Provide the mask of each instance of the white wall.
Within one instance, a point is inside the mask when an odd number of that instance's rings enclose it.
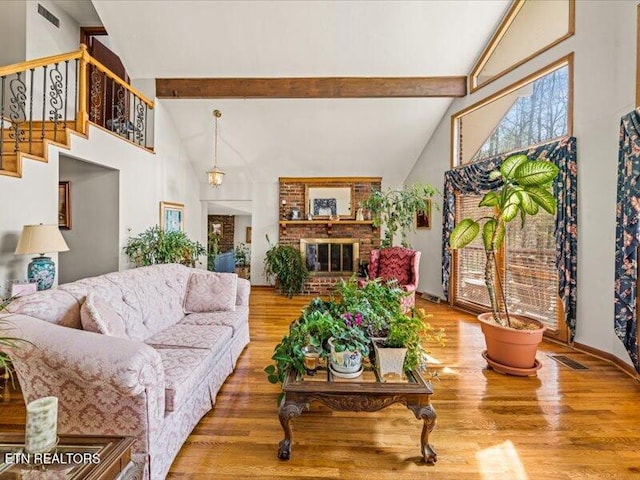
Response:
[[[26,59],[29,60],[78,50],[80,41],[80,25],[64,11],[48,0],[28,0],[26,4]],[[52,24],[37,12],[38,2],[60,20],[59,28]],[[18,4],[23,2],[18,0]]]
[[[22,2],[0,1],[0,46],[0,66],[21,62],[26,59],[26,4]]]
[[[70,181],[71,229],[63,229],[61,232],[69,247],[69,251],[60,253],[58,259],[58,275],[60,283],[65,283],[118,270],[119,262],[119,171],[110,169],[69,157],[61,153],[59,157],[59,167],[60,181]]]
[[[251,226],[251,222],[252,218],[251,215],[235,215],[234,234],[234,247],[242,243],[246,244],[250,249],[251,245],[246,243],[246,228]]]
[[[406,181],[410,183],[420,180],[442,188],[444,172],[449,169],[450,155],[450,118],[452,114],[575,50],[574,95],[574,134],[578,140],[578,185],[579,189],[578,244],[578,311],[576,341],[616,355],[629,363],[628,355],[613,331],[613,303],[616,182],[618,153],[618,136],[620,117],[635,108],[636,2],[578,1],[576,7],[576,35],[493,83],[466,97],[455,100],[428,143]],[[412,244],[422,251],[420,290],[442,295],[440,280],[442,219],[440,212],[434,210],[433,229],[414,234]]]

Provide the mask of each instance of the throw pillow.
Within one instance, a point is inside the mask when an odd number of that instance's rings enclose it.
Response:
[[[200,313],[218,311],[235,311],[237,290],[237,275],[230,273],[192,272],[189,278],[185,299],[184,309],[186,313]]]
[[[81,323],[84,330],[121,338],[129,338],[126,332],[126,326],[124,321],[121,316],[117,314],[109,304],[109,303],[103,300],[93,292],[89,292],[80,310],[81,319]]]

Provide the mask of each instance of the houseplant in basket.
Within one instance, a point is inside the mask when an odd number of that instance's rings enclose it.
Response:
[[[478,315],[485,338],[487,350],[483,355],[494,369],[501,372],[524,376],[533,374],[540,366],[535,357],[538,345],[541,341],[545,327],[541,322],[509,313],[506,300],[504,280],[500,275],[496,255],[503,243],[508,223],[519,217],[523,228],[527,216],[537,215],[541,209],[550,214],[556,214],[556,201],[550,190],[551,184],[559,172],[558,167],[549,161],[529,159],[526,155],[515,155],[506,159],[498,170],[491,172],[490,177],[495,180],[500,179],[503,184],[499,189],[485,193],[478,206],[491,208],[493,213],[478,219],[465,218],[458,223],[450,235],[449,242],[452,249],[461,249],[473,241],[482,229],[482,238],[486,259],[484,273],[484,279],[489,297],[491,312]]]
[[[290,298],[294,295],[302,292],[305,283],[309,276],[309,272],[305,263],[299,250],[291,246],[279,244],[271,245],[267,236],[270,247],[265,256],[264,263],[264,269],[265,277],[270,281],[273,279],[279,292]]]

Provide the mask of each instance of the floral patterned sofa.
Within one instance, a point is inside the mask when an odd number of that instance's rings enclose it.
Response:
[[[239,356],[249,341],[248,306],[250,287],[247,280],[222,277],[238,287],[208,294],[229,296],[234,310],[184,314],[184,301],[192,272],[208,275],[236,275],[208,273],[173,264],[139,268],[86,279],[17,299],[10,306],[11,320],[17,328],[16,335],[31,341],[10,352],[26,402],[45,396],[53,395],[59,398],[58,432],[64,434],[127,435],[135,437],[134,460],[144,467],[144,478],[163,479],[186,438],[205,413],[213,408],[218,390],[233,370]],[[81,306],[91,291],[108,302],[110,306],[125,322],[128,339],[81,330]],[[198,295],[206,298],[207,292],[198,291]]]

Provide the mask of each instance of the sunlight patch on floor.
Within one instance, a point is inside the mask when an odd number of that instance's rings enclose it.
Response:
[[[508,440],[503,443],[487,448],[476,453],[482,480],[494,480],[498,479],[519,480],[528,480],[528,477],[516,450],[512,442]]]

